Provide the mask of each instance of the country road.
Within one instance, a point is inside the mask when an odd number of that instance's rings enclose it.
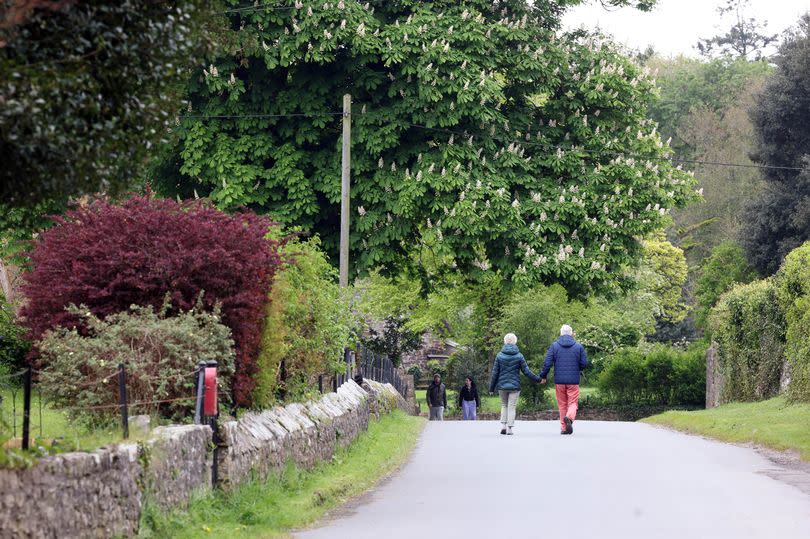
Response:
[[[810,539],[810,495],[800,489],[772,478],[780,467],[753,450],[676,433],[640,423],[598,422],[577,422],[574,436],[559,436],[557,422],[518,422],[515,436],[500,436],[498,422],[429,422],[411,459],[398,473],[363,498],[337,511],[317,528],[296,533],[297,539],[374,538],[394,539],[422,537],[465,538],[647,538],[654,539],[751,538]]]

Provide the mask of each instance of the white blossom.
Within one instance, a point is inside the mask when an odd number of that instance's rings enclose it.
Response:
[[[360,216],[364,216],[366,213],[366,211],[363,206],[359,206],[358,208],[358,212]]]

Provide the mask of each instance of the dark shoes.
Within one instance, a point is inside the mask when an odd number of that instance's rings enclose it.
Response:
[[[568,416],[564,417],[564,422],[566,426],[566,429],[565,434],[573,434],[573,422]]]
[[[504,429],[501,429],[500,434],[502,435],[506,435],[507,433],[507,432],[506,428],[502,428]]]

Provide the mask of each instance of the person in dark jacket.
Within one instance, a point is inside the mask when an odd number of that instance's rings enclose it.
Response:
[[[554,379],[560,417],[561,434],[573,434],[573,423],[575,419],[578,407],[580,372],[588,366],[587,356],[584,347],[574,339],[572,327],[566,324],[561,327],[560,336],[549,348],[547,352],[543,369],[540,375],[541,383],[545,384],[547,376],[553,365],[554,368]]]
[[[441,382],[441,377],[439,374],[435,374],[432,382],[427,391],[427,401],[429,409],[429,420],[434,420],[443,421],[443,414],[444,410],[447,405],[446,389],[445,385]]]
[[[524,357],[516,346],[517,338],[515,334],[509,333],[504,338],[504,346],[497,355],[493,367],[489,390],[492,394],[497,388],[501,401],[501,414],[500,421],[502,425],[501,434],[511,435],[515,420],[516,406],[521,387],[520,380],[520,371],[533,381],[538,382],[541,378],[531,372]]]
[[[476,385],[473,379],[469,376],[465,378],[465,382],[459,392],[458,403],[459,407],[462,411],[462,420],[477,420],[477,408],[480,407],[480,399]]]

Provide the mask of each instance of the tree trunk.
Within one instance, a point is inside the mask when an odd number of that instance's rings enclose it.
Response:
[[[6,303],[13,304],[14,300],[14,295],[10,273],[11,273],[1,258],[0,261],[0,284]]]
[[[21,268],[15,265],[9,263],[0,258],[0,289],[6,301],[14,310],[15,316],[18,316],[23,302],[23,297],[20,292],[19,280],[21,273]]]

